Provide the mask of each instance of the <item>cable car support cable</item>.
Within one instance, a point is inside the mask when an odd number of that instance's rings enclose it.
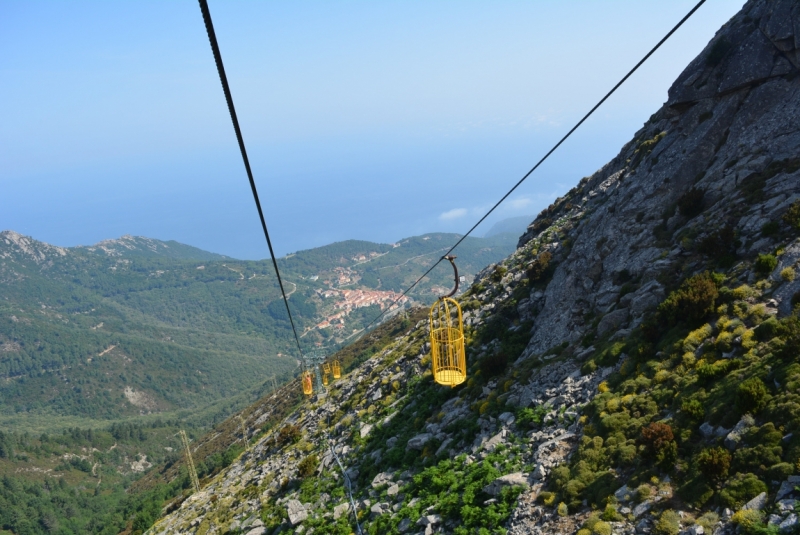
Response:
[[[301,357],[303,353],[294,321],[289,306],[287,297],[277,263],[276,258],[266,224],[250,165],[228,82],[215,33],[207,0],[199,0],[200,7],[222,86],[244,164],[246,170],[264,234],[266,239],[270,255],[294,335]]]
[[[428,275],[435,268],[444,260],[503,202],[543,163],[624,83],[702,6],[706,0],[701,0],[639,61],[588,113],[587,113],[525,174],[497,203],[496,203],[435,263],[398,297],[365,327],[365,331],[383,316],[395,304]]]

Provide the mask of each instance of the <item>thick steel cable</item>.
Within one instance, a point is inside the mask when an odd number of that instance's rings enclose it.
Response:
[[[364,328],[366,330],[388,312],[392,306],[404,297],[436,267],[448,256],[503,202],[546,160],[627,80],[643,64],[700,8],[707,0],[701,0],[640,60],[588,113],[587,113],[526,173],[519,181],[470,228],[468,232],[459,239],[448,251],[384,310]]]
[[[241,153],[262,227],[267,243],[270,255],[279,284],[281,292],[301,358],[303,354],[295,324],[291,312],[271,241],[251,169],[244,142],[224,67],[214,29],[209,9],[206,0],[199,0],[199,3],[218,72]]]

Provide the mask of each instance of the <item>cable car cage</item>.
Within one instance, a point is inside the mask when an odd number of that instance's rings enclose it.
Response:
[[[311,372],[308,370],[304,370],[301,377],[303,392],[305,395],[309,396],[313,394],[313,380]]]
[[[341,378],[341,366],[339,360],[337,359],[338,360],[333,360],[332,365],[332,369],[333,379],[337,379]]]
[[[448,295],[440,297],[430,310],[430,326],[432,371],[435,382],[447,386],[454,387],[464,382],[467,375],[462,313],[460,306],[452,297],[457,292],[459,280],[457,268],[454,262],[455,256],[446,256],[454,269],[455,279],[455,287]]]

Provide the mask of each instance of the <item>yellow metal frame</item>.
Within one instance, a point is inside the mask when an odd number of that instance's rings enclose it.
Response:
[[[459,303],[448,297],[442,297],[431,307],[430,316],[431,352],[433,377],[436,382],[443,385],[454,387],[464,382],[467,374],[465,352],[462,313]]]
[[[333,360],[332,364],[333,376],[334,379],[338,379],[341,378],[341,369],[340,362],[337,360]]]
[[[329,363],[325,362],[322,365],[322,367],[324,374],[329,375],[331,372],[331,367]]]
[[[313,380],[311,372],[307,370],[303,371],[301,378],[303,391],[304,395],[309,395],[313,394]]]

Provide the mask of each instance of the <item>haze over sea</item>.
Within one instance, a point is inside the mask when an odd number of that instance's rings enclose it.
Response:
[[[463,232],[516,181],[691,8],[695,1],[623,1],[615,2],[386,2],[214,3],[210,6],[272,237],[279,255],[350,238],[387,242],[430,231]],[[0,1],[0,214],[0,229],[11,229],[57,245],[88,244],[126,234],[174,240],[239,258],[265,258],[267,253],[196,2],[76,2],[68,4]],[[615,96],[476,233],[480,236],[497,219],[535,213],[612,157],[665,99],[669,84],[743,2],[739,0],[710,0]]]

